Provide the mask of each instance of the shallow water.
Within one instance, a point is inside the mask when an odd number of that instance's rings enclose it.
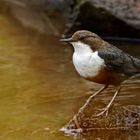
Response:
[[[29,31],[29,30],[22,27],[17,23],[6,17],[0,16],[0,111],[0,139],[5,140],[28,140],[73,140],[73,137],[69,137],[58,130],[65,125],[73,116],[77,112],[79,108],[85,101],[88,97],[91,92],[97,90],[101,85],[93,84],[84,80],[79,77],[75,71],[71,61],[72,49],[64,45],[59,42],[59,38],[53,36],[49,36],[41,35],[33,31]],[[140,80],[131,80],[129,85],[125,83],[124,87],[116,100],[120,104],[130,104],[140,105],[139,99],[140,97]],[[138,49],[140,55],[140,45],[133,45],[129,51],[132,49],[135,54],[138,54]],[[123,46],[124,50],[127,46]],[[115,136],[114,139],[119,140]],[[104,100],[106,98],[102,95]],[[112,88],[108,89],[112,91]]]

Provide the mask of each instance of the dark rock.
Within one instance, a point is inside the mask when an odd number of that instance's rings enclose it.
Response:
[[[127,37],[131,37],[135,38],[140,37],[140,31],[137,29],[136,29],[127,23],[123,20],[122,20],[116,16],[114,16],[111,12],[100,6],[101,7],[96,7],[94,4],[94,2],[86,2],[79,5],[79,12],[76,11],[75,14],[72,14],[76,17],[71,27],[67,32],[67,34],[72,34],[77,30],[82,29],[86,29],[94,32],[102,36],[114,36]],[[105,8],[105,5],[104,6]]]
[[[62,33],[66,29],[67,34],[72,34],[76,30],[81,29],[85,29],[93,31],[98,34],[102,36],[115,36],[139,38],[140,36],[140,4],[139,0],[102,0],[29,0],[1,0],[6,3],[10,9],[13,15],[24,25],[38,30],[43,33],[53,34],[58,35]]]
[[[119,17],[117,18],[121,19],[127,23],[131,25],[135,28],[140,28],[140,1],[138,0],[112,0],[114,1],[110,0],[91,0],[94,6],[99,8],[103,8],[111,13],[116,17]]]

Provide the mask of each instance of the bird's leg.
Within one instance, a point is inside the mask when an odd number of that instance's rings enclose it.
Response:
[[[98,117],[102,115],[109,110],[109,109],[113,102],[115,98],[119,92],[121,88],[121,86],[118,86],[116,92],[115,91],[114,95],[109,103],[103,110],[103,111],[96,115],[94,115],[94,117]]]
[[[96,92],[89,97],[86,102],[79,110],[79,112],[82,112],[85,108],[90,102],[92,99],[93,98],[98,94],[100,93],[108,87],[108,85],[106,85],[104,86]]]
[[[78,113],[82,112],[90,102],[92,99],[93,98],[98,94],[100,93],[108,87],[108,85],[106,85],[104,86],[96,92],[90,96],[84,105],[80,108]],[[77,128],[80,128],[80,126],[77,119],[77,118],[76,114],[74,117],[74,121],[76,125]]]

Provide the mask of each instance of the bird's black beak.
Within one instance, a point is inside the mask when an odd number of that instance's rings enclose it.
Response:
[[[70,43],[73,42],[73,39],[71,38],[68,38],[64,39],[60,39],[61,43],[62,42]]]

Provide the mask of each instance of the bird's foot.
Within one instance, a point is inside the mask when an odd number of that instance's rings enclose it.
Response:
[[[116,92],[115,91],[114,95],[111,100],[106,107],[102,109],[102,111],[98,114],[97,114],[92,117],[98,117],[104,114],[105,113],[106,113],[105,116],[109,115],[108,114],[108,111],[112,104],[114,100],[121,88],[119,85],[118,88]]]
[[[81,129],[80,125],[77,118],[77,115],[75,115],[73,119],[75,124],[77,128],[77,129]]]
[[[107,118],[109,107],[108,106],[106,107],[101,109],[97,109],[100,111],[101,111],[101,112],[95,115],[92,116],[94,117],[98,117],[103,115],[104,113]]]

